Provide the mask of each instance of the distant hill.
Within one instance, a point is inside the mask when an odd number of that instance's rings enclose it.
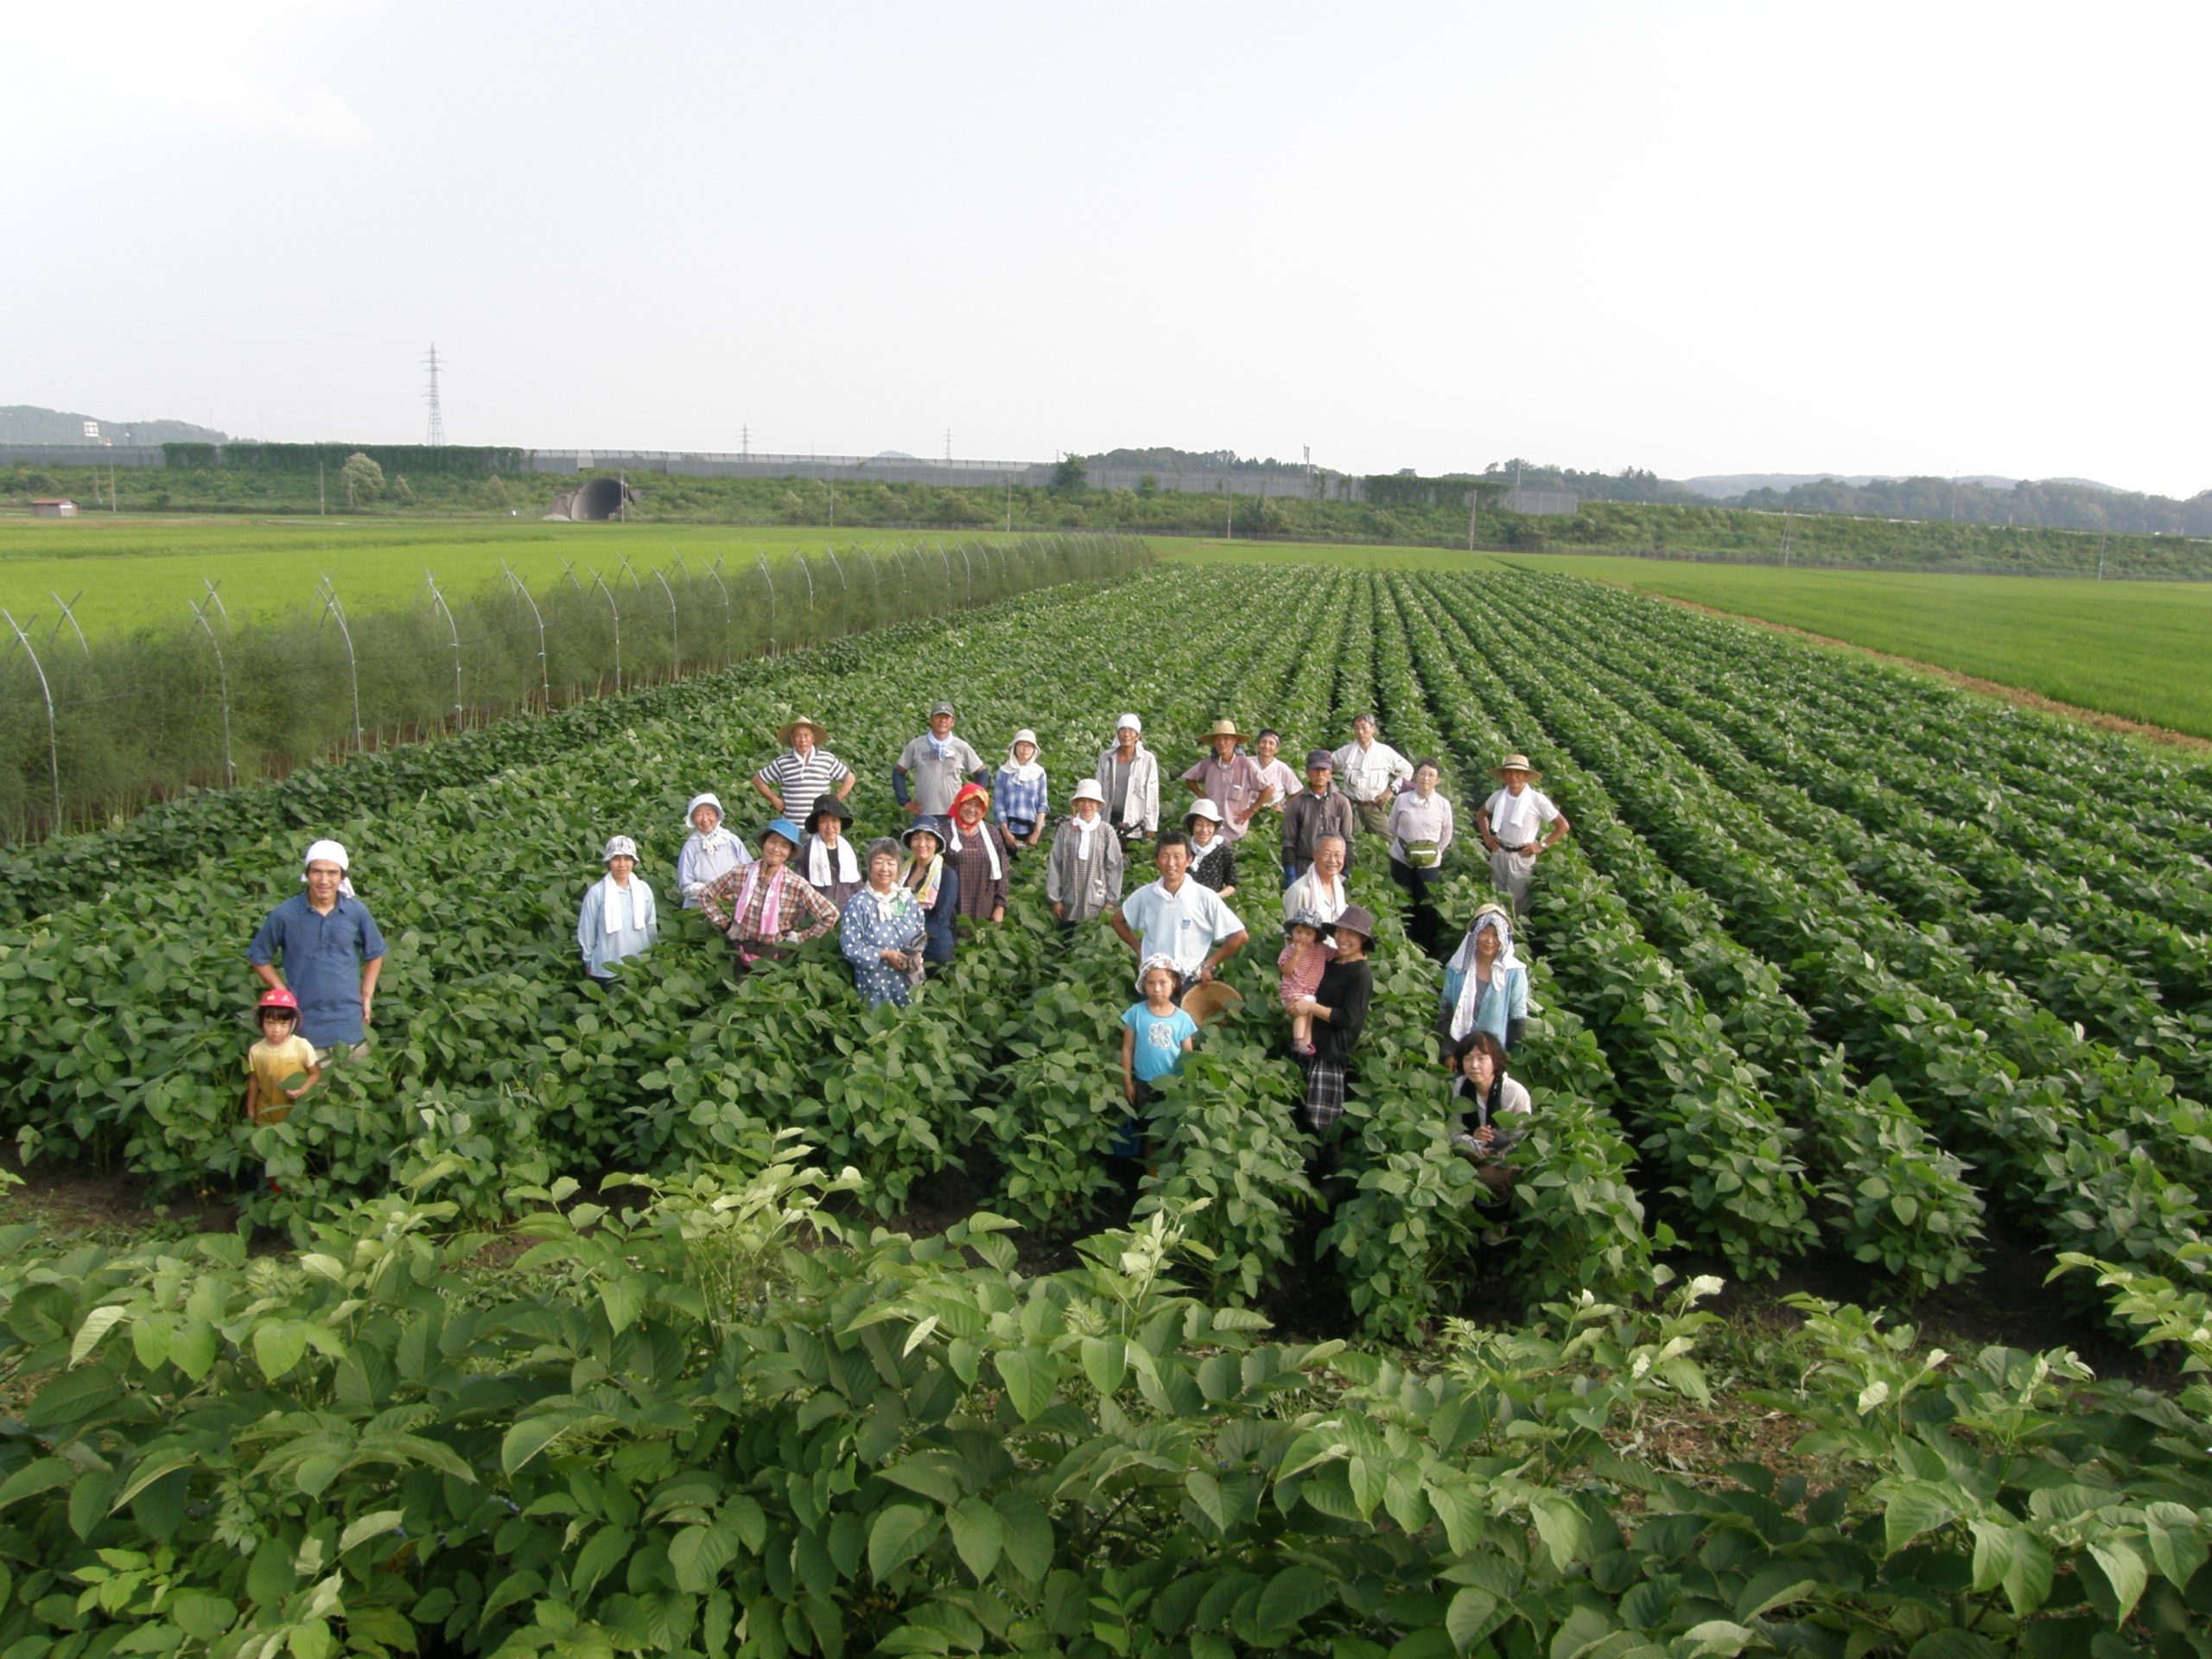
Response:
[[[1840,484],[1857,489],[1877,484],[1902,482],[1901,475],[1852,475],[1822,473],[1699,475],[1681,481],[1689,489],[1702,496],[1721,500],[1737,498],[1756,490],[1786,492],[1804,484]],[[2024,480],[1996,475],[1962,475],[1948,481],[1975,485],[1992,490],[2012,491]],[[2116,494],[2124,493],[2113,486],[2085,479],[2067,477],[2040,480],[2042,484],[2073,486]]]
[[[136,446],[150,446],[169,442],[226,442],[228,434],[189,423],[170,420],[114,421],[79,412],[61,411],[29,405],[0,405],[0,443],[96,445],[84,435],[83,424],[86,419],[98,419],[101,436],[118,444],[126,441]]]

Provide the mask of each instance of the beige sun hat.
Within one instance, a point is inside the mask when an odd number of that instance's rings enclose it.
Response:
[[[1544,773],[1533,766],[1525,753],[1515,753],[1508,755],[1497,766],[1491,770],[1490,776],[1503,781],[1505,773],[1510,771],[1518,771],[1527,773],[1532,781],[1541,780]]]
[[[812,715],[802,714],[793,716],[779,729],[778,741],[787,747],[791,745],[793,732],[800,726],[805,726],[812,732],[815,747],[826,747],[826,733],[821,722]]]
[[[1181,1006],[1197,1024],[1203,1026],[1236,1007],[1243,999],[1234,988],[1218,980],[1211,980],[1185,991]]]
[[[1234,719],[1224,717],[1215,720],[1203,741],[1203,745],[1210,748],[1214,740],[1224,737],[1243,741],[1245,735],[1238,728],[1237,723]]]
[[[1208,819],[1217,824],[1223,822],[1223,816],[1219,809],[1212,800],[1203,797],[1195,800],[1185,814],[1185,822],[1196,818]]]
[[[1079,800],[1088,799],[1103,806],[1106,804],[1101,784],[1098,779],[1087,778],[1078,782],[1071,798],[1071,804]]]

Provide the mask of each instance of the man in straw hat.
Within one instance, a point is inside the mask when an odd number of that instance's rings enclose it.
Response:
[[[1249,830],[1251,818],[1268,791],[1258,763],[1251,755],[1238,753],[1243,737],[1233,718],[1216,719],[1205,740],[1212,752],[1181,775],[1197,796],[1215,804],[1220,813],[1219,832],[1231,844],[1241,841]]]
[[[940,700],[931,709],[927,731],[908,742],[893,767],[892,782],[894,798],[908,815],[949,819],[953,798],[963,782],[987,783],[989,775],[986,762],[964,740],[954,734],[956,711],[951,702]]]
[[[1362,826],[1371,835],[1387,837],[1389,810],[1396,793],[1412,780],[1414,768],[1404,755],[1377,738],[1378,724],[1373,714],[1361,714],[1353,721],[1353,741],[1333,752],[1336,786],[1348,795],[1357,808]]]
[[[810,715],[795,715],[780,728],[777,736],[786,750],[753,776],[753,785],[779,817],[792,817],[809,810],[819,796],[833,792],[839,801],[847,798],[854,786],[855,776],[842,761],[822,747],[826,736],[819,722]]]
[[[1523,913],[1535,859],[1570,832],[1571,824],[1549,798],[1532,785],[1541,776],[1523,753],[1510,753],[1490,774],[1503,785],[1486,799],[1478,824],[1489,853],[1494,885],[1508,899],[1516,918]]]

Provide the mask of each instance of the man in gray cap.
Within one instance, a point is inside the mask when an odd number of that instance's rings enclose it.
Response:
[[[988,785],[988,767],[981,756],[963,739],[952,734],[957,714],[951,702],[939,701],[931,709],[928,731],[907,743],[891,772],[893,796],[907,814],[949,819],[953,797],[963,781],[972,780]]]
[[[1281,842],[1285,868],[1284,885],[1287,887],[1306,873],[1313,861],[1317,843],[1325,836],[1337,836],[1344,842],[1348,867],[1357,828],[1353,806],[1349,798],[1333,787],[1334,758],[1329,750],[1315,748],[1306,755],[1307,789],[1284,804]]]

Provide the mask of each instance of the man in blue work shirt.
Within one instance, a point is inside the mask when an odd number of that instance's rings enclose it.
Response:
[[[265,918],[249,948],[248,958],[257,976],[270,988],[289,988],[300,1004],[301,1032],[325,1062],[364,1050],[385,943],[365,907],[346,889],[349,858],[342,844],[319,839],[306,852],[302,880],[304,890],[277,906]]]

